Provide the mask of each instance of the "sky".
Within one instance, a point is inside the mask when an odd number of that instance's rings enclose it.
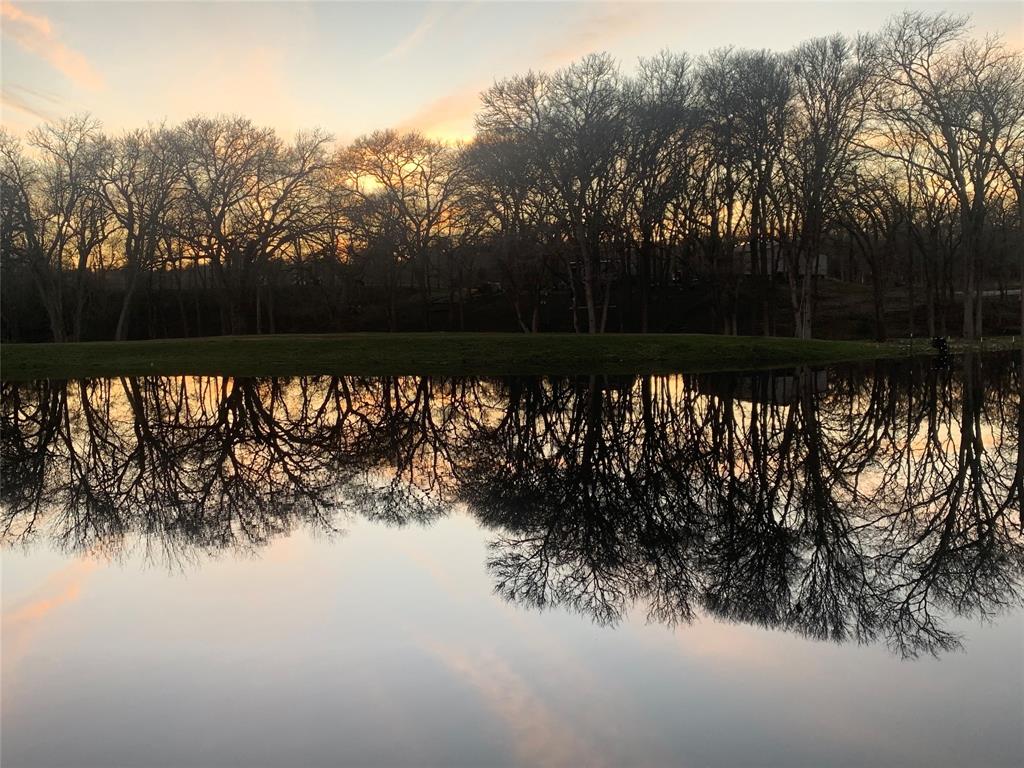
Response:
[[[971,14],[976,35],[1000,33],[1011,46],[1024,48],[1024,2],[917,3],[822,0],[815,2],[264,2],[54,2],[3,0],[0,21],[0,123],[18,136],[47,120],[88,111],[113,132],[165,121],[172,124],[197,114],[241,114],[288,135],[302,129],[323,128],[343,142],[378,128],[418,129],[434,137],[451,140],[470,138],[479,94],[496,80],[530,70],[551,71],[593,51],[609,51],[628,71],[639,58],[666,49],[700,54],[726,45],[784,50],[804,38],[837,32],[874,31],[903,8]]]

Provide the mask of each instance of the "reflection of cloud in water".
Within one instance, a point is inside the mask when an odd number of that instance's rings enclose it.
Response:
[[[488,651],[470,652],[461,648],[434,643],[426,643],[427,648],[451,673],[478,693],[484,705],[504,723],[509,732],[509,737],[523,764],[550,767],[595,766],[607,765],[607,760],[573,729],[570,722],[560,717],[545,704],[544,699],[527,681],[500,658]],[[581,700],[586,702],[586,691],[576,691]]]
[[[33,636],[55,611],[77,600],[88,577],[99,566],[95,559],[85,556],[77,558],[50,575],[31,598],[4,610],[2,617],[3,639],[3,653],[5,665],[17,660],[27,651]]]

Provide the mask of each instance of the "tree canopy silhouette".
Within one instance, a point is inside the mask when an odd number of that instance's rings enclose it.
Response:
[[[966,17],[904,12],[876,33],[855,38],[836,35],[805,41],[789,51],[722,49],[698,58],[666,51],[625,70],[607,54],[592,54],[554,72],[530,72],[499,81],[482,94],[473,141],[451,146],[414,132],[376,131],[339,147],[323,132],[300,133],[289,141],[241,117],[205,117],[109,136],[88,116],[46,124],[20,141],[5,133],[0,138],[2,326],[6,338],[67,340],[303,330],[467,328],[467,305],[481,304],[473,328],[577,329],[581,331],[691,329],[811,336],[823,277],[870,285],[873,333],[881,339],[891,332],[894,300],[902,305],[901,328],[913,335],[921,313],[929,335],[961,330],[968,338],[1015,327],[1008,287],[1024,278],[1024,58],[996,39],[973,40]],[[995,292],[1003,300],[999,312],[983,312]]]

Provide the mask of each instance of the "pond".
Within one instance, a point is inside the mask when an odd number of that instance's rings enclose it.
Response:
[[[947,368],[926,359],[768,372],[668,376],[476,379],[329,377],[261,379],[154,377],[2,384],[3,766],[319,766],[1018,765],[1024,752],[1020,727],[1024,704],[1022,359],[1015,355],[959,357]]]

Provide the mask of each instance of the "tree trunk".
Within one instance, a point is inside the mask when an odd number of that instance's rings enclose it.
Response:
[[[598,325],[596,303],[596,299],[594,293],[594,271],[592,262],[585,248],[584,250],[583,269],[583,277],[584,297],[586,305],[588,328],[588,333],[595,334],[598,330]]]
[[[915,320],[916,307],[915,284],[914,257],[913,259],[914,245],[908,236],[907,247],[908,271],[908,331],[910,338],[914,337],[916,331]]]
[[[31,271],[32,277],[41,301],[45,309],[50,327],[53,342],[65,342],[67,337],[64,325],[62,285],[59,276],[55,277],[48,268],[33,264]]]
[[[268,327],[269,333],[273,335],[276,331],[275,305],[273,285],[268,282],[267,289],[267,305]]]
[[[611,288],[612,288],[610,279],[605,282],[605,288],[600,323],[599,330],[600,334],[605,332],[607,324],[608,313],[610,302]]]
[[[648,235],[644,235],[641,244],[639,255],[640,290],[641,310],[641,332],[645,333],[649,332],[649,310],[650,296],[652,244]]]
[[[51,333],[54,342],[63,342],[67,341],[67,335],[64,326],[62,309],[59,301],[55,301],[51,298],[44,298],[44,304],[51,329]]]
[[[133,298],[137,288],[138,280],[138,271],[133,274],[124,296],[115,331],[115,340],[119,341],[124,340]]]
[[[970,340],[977,339],[981,329],[978,314],[980,300],[977,268],[978,264],[980,239],[978,230],[972,217],[968,217],[964,224],[965,235],[964,240],[964,275],[963,298],[963,337]]]
[[[970,264],[970,258],[968,257],[965,264],[965,278],[963,294],[963,311],[962,334],[965,339],[972,340],[976,338],[975,323],[975,297],[974,272]]]
[[[568,272],[568,281],[570,289],[570,298],[572,322],[573,332],[580,333],[578,310],[578,293],[571,257],[566,259]]]
[[[881,342],[886,340],[887,336],[885,320],[885,290],[880,266],[876,259],[872,265],[872,281],[875,322],[875,332],[876,340]]]
[[[255,316],[256,323],[255,326],[257,336],[262,334],[262,286],[257,284],[256,291]]]

